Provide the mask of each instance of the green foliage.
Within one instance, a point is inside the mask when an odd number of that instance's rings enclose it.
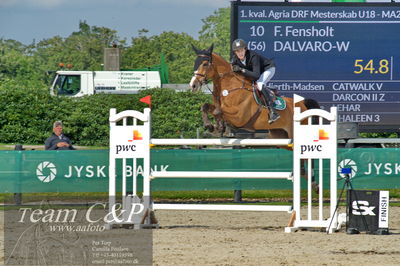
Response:
[[[35,44],[34,57],[40,69],[41,73],[59,69],[59,64],[63,63],[66,67],[69,63],[73,66],[70,70],[102,70],[103,56],[103,49],[106,47],[111,47],[113,43],[119,43],[122,47],[125,43],[125,41],[118,38],[116,31],[103,27],[90,26],[84,21],[79,22],[79,31],[73,33],[66,38],[58,36],[40,41],[36,46]],[[49,82],[49,77],[45,77],[46,82]]]
[[[167,90],[159,89],[152,92],[153,105],[152,116],[152,136],[155,138],[179,138],[181,135],[186,138],[196,138],[196,129],[201,127],[202,125],[200,108],[203,103],[211,101],[210,97],[201,93],[181,92],[176,92],[172,90]]]
[[[59,69],[59,63],[72,64],[72,70],[101,70],[103,61],[103,49],[115,43],[122,49],[122,68],[141,68],[160,64],[160,53],[164,54],[169,70],[171,83],[188,83],[192,75],[194,56],[190,43],[204,50],[214,43],[214,50],[226,59],[230,59],[230,8],[220,8],[211,15],[202,20],[203,24],[198,41],[185,33],[165,32],[150,37],[147,29],[140,30],[137,37],[132,37],[132,44],[127,47],[126,40],[118,38],[117,31],[103,27],[91,26],[84,21],[79,22],[79,30],[65,38],[57,36],[27,45],[14,40],[0,39],[0,143],[42,144],[51,133],[54,120],[64,120],[65,131],[76,145],[91,145],[104,146],[108,145],[109,131],[109,108],[117,108],[118,112],[125,110],[143,110],[147,105],[138,101],[142,97],[152,94],[152,119],[153,127],[152,136],[156,138],[176,138],[182,136],[192,138],[196,136],[196,129],[201,127],[200,105],[211,100],[209,95],[179,92],[163,89],[156,89],[144,91],[137,95],[96,95],[75,99],[64,97],[50,97],[48,89],[52,77],[46,73]],[[398,137],[394,134],[362,134],[363,137]]]
[[[76,99],[72,99],[65,97],[60,97],[60,99],[67,100],[72,100],[70,103],[71,106],[69,115],[64,118],[66,126],[65,133],[76,143],[80,145],[86,145],[107,146],[109,142],[109,109],[116,108],[118,112],[125,110],[140,110],[140,104],[138,104],[138,95],[113,95],[99,94]]]
[[[122,68],[141,68],[150,66],[160,64],[160,54],[164,53],[169,70],[169,81],[172,83],[189,83],[193,70],[194,53],[193,52],[190,44],[196,44],[196,41],[190,36],[185,33],[164,32],[159,35],[148,37],[144,35],[149,31],[144,29],[139,32],[139,37],[132,38],[132,46],[125,49],[123,52]]]
[[[211,15],[201,21],[204,23],[202,29],[201,29],[199,38],[202,48],[207,48],[213,43],[215,48],[214,51],[218,53],[222,56],[227,60],[231,59],[230,58],[230,8],[220,8],[215,11],[213,15]]]
[[[50,97],[48,89],[52,77],[49,72],[59,69],[59,63],[72,64],[71,70],[101,70],[103,59],[103,49],[116,43],[122,50],[122,68],[140,68],[159,64],[161,52],[164,56],[169,69],[171,83],[188,83],[192,75],[194,56],[191,43],[199,47],[199,43],[186,33],[164,32],[158,35],[148,37],[148,30],[142,29],[137,37],[132,37],[132,46],[126,46],[126,41],[118,38],[116,30],[89,25],[84,21],[80,21],[78,30],[65,38],[57,36],[27,45],[11,40],[0,39],[0,99],[2,103],[0,107],[0,141],[4,143],[41,144],[51,133],[53,121],[60,120],[64,121],[65,132],[76,145],[108,145],[109,131],[109,108],[117,108],[117,111],[130,110],[142,110],[146,105],[138,101],[142,97],[151,93],[153,104],[153,137],[195,137],[197,128],[201,126],[200,105],[210,100],[210,96],[185,92],[177,93],[171,90],[159,89],[144,91],[137,95],[96,95],[75,99],[64,97]],[[217,21],[211,17],[203,21],[209,24],[203,30],[203,40],[209,46],[214,40],[207,39],[217,27],[210,26]]]
[[[360,136],[364,138],[397,138],[399,137],[397,133],[360,133]]]
[[[155,89],[143,91],[137,95],[115,95],[99,94],[81,98],[57,97],[51,97],[47,90],[41,89],[35,90],[16,87],[6,87],[0,86],[0,124],[0,140],[4,143],[41,144],[51,135],[53,121],[60,120],[64,122],[64,131],[71,139],[75,145],[83,145],[108,146],[109,140],[109,108],[116,108],[118,112],[126,110],[142,110],[147,106],[138,100],[146,95],[152,95],[152,110],[153,137],[163,138],[172,137],[178,138],[182,133],[185,137],[195,137],[197,128],[201,127],[200,105],[210,100],[208,95],[186,92],[177,92],[167,89]]]
[[[0,106],[0,138],[3,143],[40,143],[46,135],[46,129],[51,122],[52,118],[57,112],[52,106],[56,106],[56,99],[50,97],[47,90],[34,90],[10,86],[12,87],[4,88],[0,87],[0,101],[3,103]]]
[[[71,65],[70,70],[102,70],[103,56],[103,49],[117,43],[122,52],[122,59],[121,68],[127,69],[134,68],[142,68],[160,64],[160,56],[162,52],[165,56],[170,75],[169,79],[171,83],[188,83],[192,75],[194,54],[191,48],[191,44],[201,47],[208,47],[214,42],[215,51],[229,60],[230,25],[229,20],[230,8],[220,8],[212,15],[202,20],[204,24],[200,32],[199,41],[185,33],[178,33],[170,31],[148,37],[149,31],[145,29],[140,30],[137,37],[132,37],[132,45],[126,46],[126,39],[120,39],[115,30],[103,27],[91,26],[84,21],[79,21],[79,30],[72,33],[66,38],[55,36],[30,45],[24,45],[16,41],[0,39],[0,81],[14,79],[24,86],[28,83],[36,82],[36,87],[43,88],[49,86],[52,76],[45,73],[60,69],[59,64],[63,63],[65,67]]]
[[[3,84],[7,82],[11,82],[13,84],[18,84],[25,87],[28,86],[33,86],[44,85],[40,81],[40,71],[38,71],[36,62],[34,58],[30,54],[30,47],[24,45],[16,41],[12,40],[8,40],[0,39],[0,82]]]

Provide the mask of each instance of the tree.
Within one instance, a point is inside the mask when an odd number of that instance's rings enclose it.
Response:
[[[32,87],[31,85],[35,86],[42,85],[42,83],[38,82],[40,79],[40,71],[37,70],[35,61],[34,57],[30,53],[30,48],[26,46],[21,43],[14,40],[8,40],[0,39],[0,81],[3,85],[7,84],[11,86],[15,86],[18,84],[23,87]]]
[[[230,8],[220,8],[211,15],[202,20],[204,24],[199,32],[199,40],[203,48],[209,47],[213,42],[215,49],[214,47],[214,51],[218,53],[222,56],[227,60],[231,59],[230,58]]]
[[[170,31],[149,37],[145,36],[148,31],[145,29],[139,30],[139,36],[132,39],[132,46],[125,49],[123,56],[122,64],[123,68],[131,69],[148,67],[154,65],[160,64],[160,56],[162,52],[165,56],[167,65],[168,65],[170,75],[169,79],[171,83],[188,83],[192,75],[193,70],[192,70],[194,55],[190,45],[197,43],[192,37],[185,33],[177,33]]]
[[[52,37],[52,38],[43,40],[36,45],[35,57],[43,73],[50,70],[57,70],[59,67],[59,63],[70,64],[73,66],[70,70],[102,70],[103,56],[103,49],[106,47],[111,47],[114,43],[118,43],[123,47],[125,44],[125,40],[120,40],[117,35],[117,32],[108,28],[87,25],[86,21],[81,21],[79,24],[79,31],[73,33],[65,39],[59,36]]]

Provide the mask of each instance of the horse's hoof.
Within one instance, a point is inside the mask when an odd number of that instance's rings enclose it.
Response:
[[[212,114],[215,116],[217,116],[221,114],[222,113],[221,110],[222,109],[216,108],[213,112]]]
[[[301,168],[301,170],[300,174],[302,177],[306,177],[306,172],[304,168]]]
[[[223,133],[225,130],[225,126],[222,124],[218,124],[217,127],[217,131],[221,133]]]
[[[313,181],[311,185],[312,185],[312,188],[316,194],[319,194],[319,185],[315,182]]]

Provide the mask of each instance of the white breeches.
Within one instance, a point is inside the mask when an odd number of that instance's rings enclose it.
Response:
[[[274,76],[275,72],[275,67],[272,67],[270,68],[261,74],[259,78],[256,82],[259,90],[261,90],[264,84],[266,85],[272,78]]]

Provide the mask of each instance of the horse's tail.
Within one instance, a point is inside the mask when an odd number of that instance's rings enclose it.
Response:
[[[316,100],[308,98],[306,99],[304,99],[304,103],[307,109],[319,109],[321,108],[319,103]]]
[[[307,98],[309,99],[304,99],[304,105],[306,106],[307,110],[312,109],[321,109],[321,107],[319,103],[316,100],[312,99],[311,99]],[[313,116],[311,122],[313,124],[319,124],[319,118],[315,116]]]

